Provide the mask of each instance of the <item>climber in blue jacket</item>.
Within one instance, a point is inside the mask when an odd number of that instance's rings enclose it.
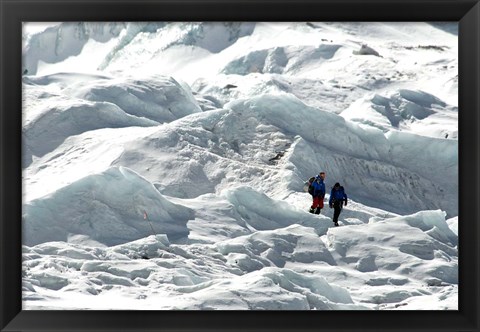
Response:
[[[337,182],[332,188],[331,190],[329,202],[329,206],[330,208],[334,207],[334,212],[333,221],[336,227],[337,225],[338,227],[338,219],[340,214],[343,207],[343,205],[347,206],[347,196],[345,192],[344,187],[342,186]]]
[[[324,204],[323,202],[326,190],[324,181],[326,173],[322,171],[319,174],[315,179],[310,185],[311,188],[309,190],[312,196],[313,200],[311,207],[309,211],[311,213],[320,214],[322,208],[323,208]]]

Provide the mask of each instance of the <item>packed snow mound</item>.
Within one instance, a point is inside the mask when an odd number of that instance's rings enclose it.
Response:
[[[417,282],[429,285],[458,284],[458,254],[457,250],[458,238],[449,228],[445,220],[445,214],[440,211],[423,211],[413,215],[389,219],[364,225],[349,226],[348,232],[344,232],[340,229],[330,229],[326,237],[327,247],[332,249],[332,254],[340,266],[346,265],[361,272],[376,272],[376,276],[366,283],[382,282],[381,275],[395,272],[408,278],[404,283]],[[388,284],[388,279],[382,281]]]
[[[347,290],[329,283],[321,277],[315,278],[299,274],[286,269],[266,268],[259,271],[225,280],[203,289],[190,295],[190,306],[199,310],[247,310],[251,309],[260,310],[331,310],[342,309],[351,310],[368,308],[353,303]]]
[[[61,96],[66,99],[104,102],[108,102],[116,105],[127,113],[139,117],[143,117],[160,123],[169,122],[192,113],[201,111],[188,85],[177,81],[173,78],[168,76],[152,74],[142,74],[117,78],[107,75],[72,73],[58,73],[44,76],[23,76],[24,88],[29,92],[25,100],[34,106],[40,103],[46,103],[45,99],[50,95]],[[29,110],[29,115],[36,110]]]
[[[307,71],[310,66],[320,66],[322,62],[333,58],[336,52],[341,46],[332,44],[322,44],[318,47],[310,46],[295,46],[277,47],[270,49],[256,50],[228,63],[222,72],[228,75],[234,74],[241,75],[246,75],[252,73],[278,73],[276,74],[286,73],[290,74],[300,71]]]
[[[85,22],[65,22],[58,25],[48,28],[40,33],[35,34],[30,37],[23,51],[23,70],[27,70],[29,75],[35,75],[37,72],[39,61],[47,63],[55,63],[63,61],[69,57],[78,55],[82,52],[83,48],[90,39],[104,43],[119,36],[122,31],[125,27],[125,23]]]
[[[342,112],[340,115],[346,119],[374,127],[386,132],[394,128],[399,130],[410,131],[418,134],[432,137],[454,139],[458,139],[458,126],[453,125],[458,119],[458,108],[447,104],[434,95],[421,91],[415,90],[401,89],[396,92],[384,95],[376,94],[369,94],[353,103],[350,107]],[[425,124],[420,126],[421,122]]]
[[[50,105],[41,105],[35,112],[35,116],[26,118],[24,122],[22,131],[23,139],[23,143],[27,149],[27,155],[24,156],[24,166],[29,165],[32,160],[32,155],[37,157],[42,156],[58,147],[63,141],[69,137],[93,130],[104,128],[117,128],[135,126],[145,127],[158,125],[157,122],[144,118],[137,117],[126,113],[120,108],[113,103],[101,101],[95,102],[91,102],[79,99],[78,100],[61,98],[50,98]]]
[[[185,84],[183,86],[171,77],[156,75],[148,77],[122,78],[103,80],[98,80],[91,84],[83,87],[70,89],[65,93],[70,94],[77,98],[92,101],[98,101],[109,102],[116,105],[127,113],[137,117],[141,117],[155,121],[159,123],[170,122],[187,115],[201,111],[191,92]]]
[[[60,90],[64,90],[66,88],[74,86],[77,87],[80,85],[89,84],[93,81],[99,80],[112,79],[112,77],[107,75],[97,74],[78,73],[72,72],[58,72],[53,74],[47,75],[38,76],[24,75],[22,78],[22,82],[30,86],[46,86],[50,85],[55,86]]]
[[[23,172],[23,180],[33,185],[23,192],[23,202],[25,203],[30,201],[50,194],[61,188],[89,175],[100,173],[108,169],[122,154],[124,150],[123,146],[130,143],[134,139],[136,140],[148,135],[157,130],[156,127],[126,127],[122,128],[105,128],[87,132],[77,135],[69,137],[53,151],[41,157],[33,158],[32,162]],[[69,164],[69,168],[64,166]],[[71,148],[75,146],[79,148]]]
[[[406,222],[409,226],[418,228],[436,240],[452,247],[458,246],[458,234],[456,233],[450,228],[449,221],[445,220],[446,214],[444,211],[436,210],[438,211],[421,211],[409,216],[397,217],[390,219],[388,219],[384,222]]]
[[[323,32],[330,32],[329,29],[334,32],[339,31],[344,33],[349,37],[353,37],[362,38],[367,45],[380,44],[385,45],[385,41],[393,41],[406,43],[410,44],[414,41],[420,43],[430,43],[434,40],[454,39],[450,34],[458,33],[458,25],[445,22],[414,22],[407,24],[403,22],[353,22],[348,24],[341,22],[325,22],[323,23],[313,22],[313,27],[319,29]],[[445,33],[446,30],[450,33]],[[422,31],[422,33],[417,32]]]
[[[25,276],[23,285],[25,298],[32,308],[69,308],[88,299],[92,295],[96,295],[96,304],[84,309],[103,308],[103,301],[110,301],[109,309],[123,308],[147,309],[153,305],[157,309],[211,309],[240,310],[254,309],[277,310],[335,310],[415,308],[425,310],[416,299],[423,298],[434,308],[453,309],[457,304],[452,298],[458,286],[458,252],[451,242],[456,242],[445,221],[445,214],[440,211],[422,211],[416,214],[363,224],[330,228],[326,235],[318,236],[313,228],[295,225],[268,231],[261,231],[212,244],[172,244],[166,234],[151,235],[137,240],[108,247],[102,246],[90,239],[77,235],[68,237],[67,242],[51,242],[23,247]],[[121,293],[130,300],[118,304],[111,299],[121,299]]]
[[[322,261],[333,266],[337,264],[325,245],[318,235],[315,229],[298,225],[293,225],[288,227],[267,231],[259,231],[252,234],[239,237],[219,242],[215,246],[220,253],[227,257],[227,264],[238,268],[246,273],[262,269],[270,266],[285,267],[286,262],[293,262],[310,263]],[[331,221],[319,219],[317,222],[325,226],[325,234],[328,227],[332,225]]]
[[[23,218],[24,225],[23,244],[31,245],[52,241],[67,241],[69,236],[78,234],[87,236],[91,239],[109,246],[127,242],[149,236],[152,232],[165,234],[172,240],[187,236],[188,232],[186,225],[187,221],[192,218],[193,212],[188,208],[171,203],[158,192],[152,184],[136,173],[124,167],[112,167],[102,173],[88,176],[69,185],[43,198],[32,201],[24,205]]]
[[[254,73],[247,75],[230,75],[220,74],[207,80],[203,78],[199,78],[192,83],[192,89],[197,100],[203,109],[209,110],[222,107],[229,102],[233,100],[244,99],[265,94],[278,94],[282,92],[291,94],[295,96],[308,106],[324,111],[339,114],[345,110],[345,104],[349,105],[358,99],[364,97],[365,92],[354,88],[352,84],[344,82],[340,83],[334,79],[328,80],[285,74]]]
[[[284,201],[272,199],[263,193],[257,191],[250,187],[245,186],[241,186],[236,188],[225,190],[220,195],[226,198],[248,225],[255,230],[268,230],[281,228],[296,224],[314,228],[317,234],[324,234],[331,224],[329,219],[318,216],[314,216],[292,206]]]
[[[365,44],[362,44],[359,50],[357,51],[353,51],[353,54],[358,55],[373,55],[379,57],[381,57],[379,53],[377,51]]]

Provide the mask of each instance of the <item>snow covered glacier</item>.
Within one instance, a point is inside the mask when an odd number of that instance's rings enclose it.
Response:
[[[458,35],[455,23],[446,29],[425,23],[157,23],[64,23],[50,24],[32,33],[27,22],[24,27],[23,76],[23,303],[24,309],[102,309],[351,310],[458,310]],[[340,227],[333,227],[331,210],[327,203],[319,216],[307,213],[312,199],[303,189],[304,180],[325,170],[327,191],[336,182],[343,184],[350,199],[340,215]]]

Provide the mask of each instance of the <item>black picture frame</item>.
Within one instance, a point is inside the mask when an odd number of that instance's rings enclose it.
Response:
[[[480,36],[480,3],[472,0],[373,1],[369,0],[290,1],[248,0],[100,0],[0,0],[1,26],[0,47],[1,100],[0,121],[1,130],[0,153],[0,237],[0,331],[275,331],[479,331],[479,265],[479,152]],[[21,288],[21,209],[22,185],[21,162],[21,22],[100,21],[406,21],[459,21],[459,243],[459,311],[328,311],[308,312],[268,311],[22,311]]]

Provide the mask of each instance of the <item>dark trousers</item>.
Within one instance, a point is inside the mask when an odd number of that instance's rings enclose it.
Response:
[[[343,201],[335,201],[333,204],[334,209],[333,222],[336,223],[338,222],[338,219],[340,214],[342,210],[343,205]]]

